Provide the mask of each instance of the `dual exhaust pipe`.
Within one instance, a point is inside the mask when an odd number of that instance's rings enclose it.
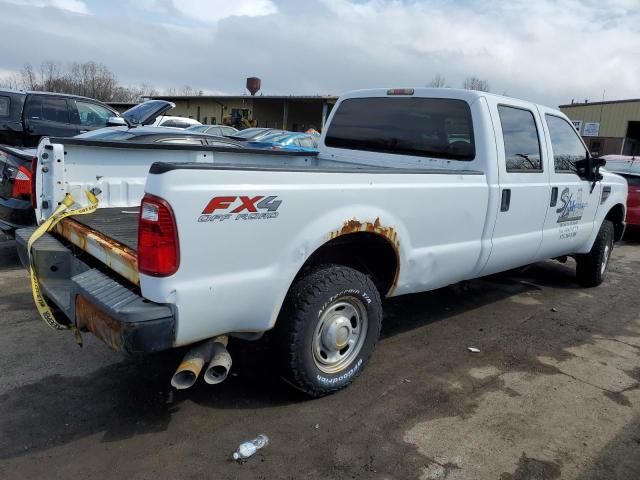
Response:
[[[231,357],[226,347],[228,342],[228,336],[219,336],[201,343],[189,350],[178,367],[171,380],[171,385],[177,389],[186,389],[192,387],[197,380],[204,366],[208,363],[204,372],[204,379],[207,384],[218,384],[224,381],[227,377],[231,367],[232,363]]]

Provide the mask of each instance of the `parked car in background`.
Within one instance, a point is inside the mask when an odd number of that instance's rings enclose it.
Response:
[[[202,125],[200,122],[194,119],[190,118],[174,116],[159,116],[152,124],[152,126],[170,127],[175,128],[185,129],[192,126]]]
[[[250,141],[256,141],[260,140],[268,135],[277,134],[282,134],[287,132],[283,130],[270,128],[263,128],[256,127],[252,128],[248,128],[240,131],[230,137],[237,140]]]
[[[318,152],[318,142],[320,136],[303,133],[297,133],[287,132],[285,133],[278,133],[265,136],[257,141],[252,141],[248,142],[248,146],[259,148],[270,148],[276,150],[288,150],[314,152]]]
[[[43,136],[70,137],[95,129],[106,127],[110,118],[121,116],[116,111],[105,104],[93,99],[79,96],[56,93],[23,91],[0,89],[0,144],[23,147],[36,147]]]
[[[627,211],[627,225],[634,227],[640,227],[640,157],[636,157],[617,155],[609,155],[601,157],[607,162],[606,169],[612,172],[620,175],[626,179],[628,184]]]
[[[239,132],[239,130],[233,127],[224,125],[206,125],[194,125],[189,127],[188,126],[186,130],[193,132],[203,133],[211,135],[224,136],[232,136]]]
[[[245,148],[245,144],[228,138],[195,132],[185,129],[179,129],[168,127],[141,126],[137,128],[115,127],[98,130],[80,135],[75,138],[82,139],[89,139],[94,142],[124,142],[157,144],[194,145],[203,145],[238,149]]]
[[[17,227],[32,225],[35,221],[33,206],[31,202],[32,190],[32,166],[35,160],[36,149],[22,149],[15,147],[0,145],[0,230],[8,234]]]
[[[34,221],[32,202],[32,170],[37,150],[23,147],[0,145],[0,230],[7,234],[11,234],[17,228],[32,225]],[[184,136],[193,137],[192,133],[184,134],[178,129],[138,128],[130,128],[152,123],[157,117],[175,106],[175,104],[162,100],[150,100],[128,110],[120,116],[112,116],[106,120],[108,125],[121,125],[107,128],[92,129],[80,135],[93,135],[107,141],[110,135],[120,140],[126,140],[128,131],[137,131],[137,135],[128,135],[135,141],[143,141],[169,143],[182,143],[203,144],[199,139],[183,140]],[[79,109],[82,121],[90,121],[90,113],[96,113],[98,107],[85,108],[90,102],[84,100],[73,100]],[[221,138],[229,148],[240,148],[241,144]],[[46,104],[51,102],[45,94],[41,103]],[[45,136],[53,136],[55,130],[51,130]],[[27,104],[39,102],[28,98]],[[145,130],[151,130],[152,134],[144,136]],[[118,115],[113,111],[108,109],[109,115]],[[60,98],[66,99],[71,96],[62,95]]]

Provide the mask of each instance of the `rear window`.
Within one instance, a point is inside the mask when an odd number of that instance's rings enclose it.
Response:
[[[475,148],[471,115],[469,105],[463,100],[431,98],[397,98],[382,97],[349,99],[341,103],[332,120],[325,139],[325,144],[330,147],[405,155],[421,156],[469,161],[475,159]]]
[[[48,97],[44,97],[42,104],[42,118],[46,120],[63,123],[70,123],[70,111],[66,99],[62,98]]]
[[[0,117],[8,117],[10,112],[10,98],[6,96],[0,96]]]

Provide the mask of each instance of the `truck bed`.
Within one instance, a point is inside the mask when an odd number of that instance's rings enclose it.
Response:
[[[91,214],[74,217],[75,221],[135,251],[137,250],[138,220],[138,208],[112,207],[114,208],[101,208]]]
[[[65,218],[54,227],[56,233],[82,250],[86,252],[135,285],[139,284],[137,265],[138,207],[112,207],[99,209],[91,214]]]

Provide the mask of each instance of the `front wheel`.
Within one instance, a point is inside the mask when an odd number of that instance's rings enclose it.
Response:
[[[612,222],[608,220],[604,220],[591,250],[588,254],[577,255],[576,258],[577,265],[576,272],[577,279],[580,284],[586,287],[592,287],[600,285],[604,280],[614,244],[614,226]]]
[[[377,343],[382,323],[382,310],[380,296],[372,280],[361,272],[344,266],[332,265],[319,268],[297,280],[288,293],[276,326],[284,379],[298,389],[314,397],[319,397],[346,387],[359,375]]]

